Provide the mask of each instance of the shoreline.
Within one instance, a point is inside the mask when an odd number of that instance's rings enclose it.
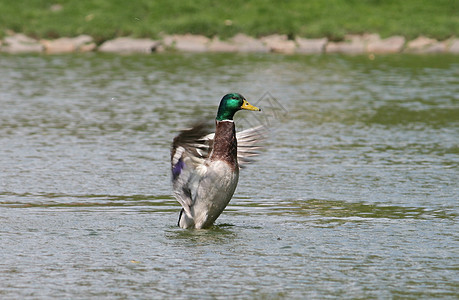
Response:
[[[297,37],[290,39],[285,35],[277,34],[256,38],[240,33],[229,39],[223,41],[217,37],[209,38],[202,35],[187,34],[183,35],[165,35],[159,40],[143,38],[120,37],[106,41],[100,45],[95,44],[93,36],[81,35],[73,38],[63,37],[52,40],[44,39],[35,39],[20,33],[9,32],[0,42],[0,52],[14,54],[30,53],[55,54],[94,52],[126,54],[148,54],[168,52],[213,53],[269,53],[292,54],[347,54],[352,55],[367,54],[371,55],[378,54],[394,54],[399,53],[422,54],[459,54],[459,38],[451,38],[441,41],[421,36],[413,40],[407,40],[402,36],[393,36],[382,40],[378,34],[346,35],[344,41],[338,42],[330,41],[326,38],[312,39]]]

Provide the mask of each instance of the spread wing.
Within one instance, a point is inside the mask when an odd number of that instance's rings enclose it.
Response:
[[[192,190],[196,190],[197,178],[197,170],[200,166],[204,166],[205,161],[209,156],[211,149],[213,140],[206,138],[212,131],[211,124],[202,122],[194,124],[191,128],[183,130],[173,140],[171,151],[171,165],[173,189],[174,194],[177,200],[182,206],[186,214],[191,218],[191,213],[190,208],[193,204],[192,195]]]
[[[244,167],[248,164],[254,161],[254,157],[260,154],[261,146],[263,140],[267,139],[267,128],[261,125],[256,127],[255,127],[244,130],[240,132],[236,133],[237,143],[237,155],[238,161],[240,168]]]
[[[193,125],[191,128],[183,130],[174,138],[171,150],[171,165],[173,189],[174,194],[178,201],[182,206],[186,214],[191,217],[191,213],[190,208],[193,203],[192,194],[196,189],[202,175],[205,170],[205,161],[209,156],[212,150],[214,137],[214,126],[209,122],[201,122]],[[261,141],[265,139],[267,135],[267,131],[265,126],[259,126],[236,133],[238,148],[238,163],[241,168],[252,161],[255,156],[259,154],[260,146]]]

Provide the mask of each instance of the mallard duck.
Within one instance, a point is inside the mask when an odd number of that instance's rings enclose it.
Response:
[[[204,123],[197,123],[190,129],[181,131],[179,135],[174,138],[171,150],[171,164],[173,191],[175,197],[182,207],[179,217],[178,224],[181,228],[193,228],[198,229],[210,227],[223,211],[231,199],[238,183],[239,173],[239,168],[250,161],[251,156],[257,155],[257,144],[264,136],[264,128],[260,126],[242,131],[236,134],[235,125],[233,119],[234,114],[240,110],[260,111],[260,109],[248,103],[244,97],[236,92],[224,96],[221,100],[218,110],[215,123],[215,133],[212,133],[211,125]]]

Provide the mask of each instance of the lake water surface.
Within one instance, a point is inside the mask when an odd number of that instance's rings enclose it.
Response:
[[[207,54],[166,54],[147,56],[119,56],[88,54],[61,56],[0,56],[0,298],[135,299],[161,298],[178,299],[235,298],[261,299],[402,298],[413,299],[459,299],[459,62],[457,56],[417,56],[401,55],[368,57]],[[250,102],[262,108],[265,113],[239,112],[235,123],[239,129],[260,123],[268,125],[272,131],[258,162],[241,171],[239,185],[230,204],[211,230],[184,230],[176,227],[180,206],[171,195],[169,156],[170,143],[177,132],[199,118],[214,118],[219,101],[224,94],[233,91],[241,92]]]

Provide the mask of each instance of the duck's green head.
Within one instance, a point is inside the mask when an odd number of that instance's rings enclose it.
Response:
[[[248,103],[246,99],[240,94],[236,93],[231,93],[225,95],[222,99],[219,106],[216,119],[219,121],[228,120],[233,120],[233,117],[236,112],[242,109],[256,111],[260,111],[262,110]]]

